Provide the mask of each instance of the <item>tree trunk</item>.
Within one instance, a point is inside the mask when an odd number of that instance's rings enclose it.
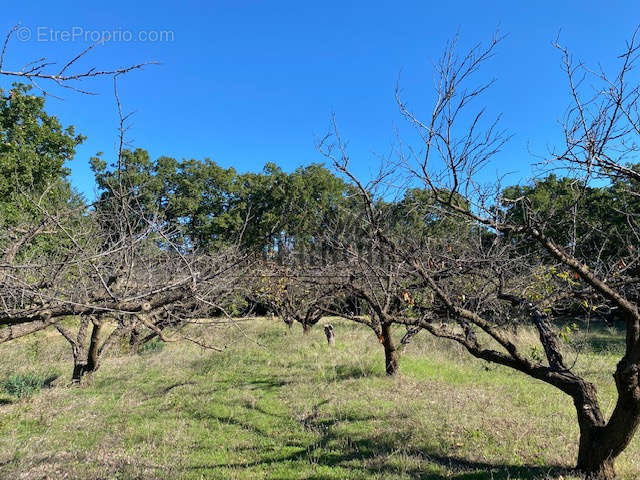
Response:
[[[335,343],[335,335],[333,327],[331,324],[326,324],[325,326],[324,324],[324,329],[328,344],[331,348]]]
[[[589,453],[584,450],[579,455],[579,460],[577,469],[584,474],[586,479],[591,480],[615,480],[617,477],[614,464],[615,459],[609,458],[603,459],[598,455],[602,452],[591,452],[595,455],[590,458],[588,457]],[[584,455],[582,459],[580,459],[580,455]]]
[[[588,479],[601,480],[611,480],[616,478],[615,465],[615,460],[629,444],[635,433],[640,422],[640,389],[638,383],[638,369],[636,365],[629,364],[624,357],[617,367],[615,375],[618,397],[616,405],[609,421],[605,423],[595,395],[595,388],[591,384],[584,382],[578,394],[574,396],[574,403],[576,407],[580,429],[580,434],[578,458],[576,469],[584,473]]]
[[[597,480],[612,480],[616,478],[616,474],[614,464],[615,460],[607,450],[602,443],[602,433],[605,427],[601,425],[586,424],[578,419],[580,426],[580,439],[578,449],[578,462],[576,465],[576,469],[583,473],[588,479]],[[589,405],[583,405],[583,409],[589,410]],[[580,418],[580,412],[577,417]]]
[[[90,341],[87,358],[87,372],[92,373],[98,369],[99,363],[99,338],[102,326],[102,321],[94,320]]]
[[[385,355],[385,367],[387,375],[392,376],[396,374],[398,369],[398,353],[392,336],[391,325],[384,322],[381,327],[381,343],[383,344]]]
[[[130,334],[129,342],[130,354],[133,354],[132,355],[137,353],[141,342],[140,336],[141,332],[138,328],[133,328]]]
[[[305,336],[310,334],[312,327],[312,325],[307,323],[303,323],[302,325],[303,329],[303,335],[305,335]]]
[[[99,363],[99,337],[102,325],[99,321],[94,321],[88,350],[86,360],[80,358],[81,351],[74,355],[74,368],[72,374],[72,384],[79,385],[82,381],[85,375],[94,373],[98,369]]]
[[[74,366],[72,374],[72,378],[71,383],[74,385],[79,385],[81,382],[83,377],[86,372],[86,363],[77,361],[74,358]]]

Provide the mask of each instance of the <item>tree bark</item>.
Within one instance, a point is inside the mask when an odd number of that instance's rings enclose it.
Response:
[[[629,444],[635,433],[640,422],[640,390],[638,386],[638,366],[629,365],[624,357],[619,364],[614,375],[618,392],[618,399],[616,405],[609,421],[605,422],[595,395],[595,388],[589,383],[583,383],[578,394],[574,396],[574,403],[576,407],[580,432],[578,459],[576,469],[584,473],[588,479],[601,480],[611,480],[616,478],[615,465],[615,460]]]
[[[99,338],[102,326],[102,322],[98,320],[94,320],[91,334],[90,341],[87,358],[87,371],[91,373],[97,370],[99,363]]]
[[[331,348],[335,343],[335,335],[333,327],[331,324],[325,324],[324,329],[328,344]]]
[[[86,359],[80,358],[80,350],[84,350],[80,348],[77,354],[74,353],[74,366],[72,374],[72,384],[79,385],[87,374],[92,374],[98,369],[99,363],[99,339],[102,323],[96,320],[94,320]]]
[[[312,329],[312,327],[313,325],[307,323],[303,323],[302,325],[303,329],[303,335],[309,335]]]
[[[74,385],[79,385],[81,382],[83,377],[86,372],[86,363],[74,359],[74,366],[72,374],[72,378],[71,383]]]
[[[133,328],[130,334],[129,342],[130,352],[132,355],[137,353],[140,346],[141,342],[140,336],[141,332],[138,328]]]
[[[579,381],[577,391],[573,396],[580,431],[578,457],[576,469],[582,472],[589,478],[606,480],[615,479],[615,472],[612,459],[608,458],[600,450],[600,437],[605,426],[605,421],[597,400],[596,390],[592,384]]]
[[[398,353],[392,336],[391,325],[387,323],[383,323],[381,326],[381,342],[384,348],[385,356],[385,367],[387,375],[392,376],[396,374],[398,369]]]

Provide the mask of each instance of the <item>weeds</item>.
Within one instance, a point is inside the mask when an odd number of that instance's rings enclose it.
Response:
[[[22,374],[15,374],[3,379],[0,383],[0,385],[5,392],[9,395],[20,399],[31,396],[48,386],[57,378],[57,375],[45,375],[33,373],[26,373]]]
[[[138,348],[138,354],[142,355],[147,354],[151,354],[156,353],[162,351],[165,347],[165,342],[158,338],[155,338],[143,344]]]

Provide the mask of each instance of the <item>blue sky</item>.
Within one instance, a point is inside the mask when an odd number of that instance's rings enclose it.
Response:
[[[133,146],[147,148],[153,157],[167,155],[179,158],[211,158],[224,166],[233,166],[241,171],[258,170],[267,162],[276,162],[287,170],[323,159],[315,149],[316,140],[327,131],[331,114],[335,111],[342,134],[349,140],[354,171],[365,178],[378,166],[375,154],[389,154],[397,127],[408,142],[416,140],[398,113],[393,91],[399,74],[405,97],[416,112],[428,113],[433,98],[432,67],[447,40],[460,30],[462,46],[488,40],[497,27],[509,36],[486,66],[485,72],[498,80],[483,102],[493,114],[503,113],[503,125],[515,136],[490,168],[499,173],[516,172],[509,178],[515,182],[530,175],[531,152],[544,153],[546,146],[558,140],[558,121],[568,102],[566,83],[562,75],[558,53],[550,44],[557,35],[581,59],[610,66],[640,20],[640,4],[630,1],[513,1],[461,2],[399,1],[392,2],[298,1],[245,2],[147,1],[71,2],[62,0],[54,2],[3,1],[0,29],[7,32],[17,21],[32,34],[28,42],[16,38],[9,46],[5,67],[20,67],[24,62],[44,56],[62,62],[88,46],[93,31],[131,32],[135,40],[124,42],[124,36],[94,50],[83,64],[107,69],[155,59],[162,64],[129,74],[120,82],[120,96],[127,111],[135,111],[128,137]],[[117,116],[109,79],[80,85],[100,93],[90,97],[66,91],[53,91],[64,100],[49,99],[47,110],[89,137],[72,163],[72,183],[90,199],[94,197],[94,183],[87,163],[90,156],[102,150],[109,159],[115,151]],[[169,32],[172,38],[155,41],[137,41],[138,32]],[[63,39],[64,32],[76,32],[76,40]],[[3,78],[0,84],[5,88],[11,81]]]

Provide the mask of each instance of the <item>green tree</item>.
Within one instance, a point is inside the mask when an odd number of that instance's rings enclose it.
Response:
[[[628,247],[631,233],[625,212],[637,211],[638,203],[637,196],[631,193],[636,186],[630,184],[628,180],[617,180],[608,184],[597,186],[586,186],[575,178],[559,177],[552,173],[543,179],[535,181],[532,185],[517,185],[506,188],[502,195],[505,205],[504,220],[511,223],[539,225],[548,237],[594,267],[619,255]],[[537,242],[530,241],[522,244],[525,249],[539,249]]]
[[[64,164],[73,159],[76,147],[82,143],[85,137],[76,134],[73,126],[64,128],[56,117],[45,113],[45,99],[30,94],[31,86],[16,84],[8,91],[0,89],[0,217],[10,224],[25,220],[25,216],[38,214],[32,200],[46,193],[43,206],[54,209],[56,204],[66,202],[75,197],[66,179],[70,171]]]

